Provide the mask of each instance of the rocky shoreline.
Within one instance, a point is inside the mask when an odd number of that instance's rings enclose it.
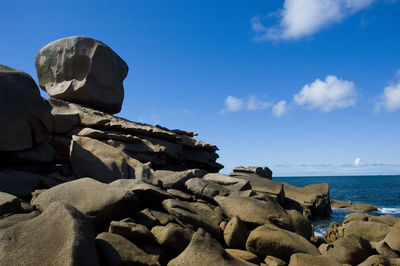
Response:
[[[4,265],[294,265],[400,265],[400,218],[388,215],[378,217],[360,213],[348,214],[343,223],[335,222],[330,225],[324,237],[315,237],[310,219],[329,216],[332,207],[344,207],[364,212],[374,210],[373,206],[330,201],[328,184],[314,184],[298,187],[272,179],[272,171],[266,167],[236,167],[230,175],[218,174],[223,166],[218,163],[217,147],[213,144],[196,140],[196,133],[133,122],[113,115],[121,110],[124,94],[123,81],[128,73],[128,66],[114,51],[102,42],[86,37],[79,36],[61,39],[44,46],[36,56],[36,66],[40,88],[49,94],[50,99],[43,99],[34,80],[24,72],[0,64],[0,86],[2,93],[0,112],[3,128],[0,133],[0,263]]]

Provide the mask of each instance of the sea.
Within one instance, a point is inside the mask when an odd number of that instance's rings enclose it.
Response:
[[[370,175],[368,176],[320,176],[298,177],[273,177],[274,180],[282,181],[297,186],[304,186],[309,184],[322,183],[328,183],[330,187],[330,199],[359,203],[366,203],[374,205],[379,208],[377,212],[367,213],[373,215],[391,215],[400,216],[400,175],[378,175],[374,176]],[[333,208],[330,217],[317,219],[312,221],[314,228],[314,236],[320,236],[324,235],[331,222],[335,221],[339,222],[343,222],[345,216],[350,213],[355,212],[343,209]]]

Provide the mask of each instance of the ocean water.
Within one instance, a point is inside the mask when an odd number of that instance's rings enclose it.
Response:
[[[321,183],[328,183],[330,187],[330,196],[331,200],[338,200],[359,203],[368,203],[377,206],[379,211],[370,213],[372,215],[385,215],[390,214],[400,217],[400,178],[399,174],[394,176],[324,176],[302,177],[273,177],[274,180],[282,181],[297,186],[304,186],[308,184]],[[348,214],[354,212],[349,210],[334,208],[329,218],[313,220],[314,230],[314,235],[323,235],[330,224],[333,221],[343,222],[344,217]]]

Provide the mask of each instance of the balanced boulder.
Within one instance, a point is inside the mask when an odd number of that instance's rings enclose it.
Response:
[[[35,64],[40,87],[48,93],[50,97],[89,106],[110,113],[117,113],[121,110],[124,94],[123,81],[127,75],[128,71],[128,66],[113,50],[103,43],[97,40],[88,37],[80,36],[75,36],[57,40],[48,44],[40,50],[36,56]]]
[[[31,76],[24,72],[2,65],[0,65],[0,90],[1,94],[0,101],[0,119],[2,127],[0,131],[0,151],[19,151],[32,148],[34,144],[46,142],[50,139],[49,135],[53,125],[50,113],[50,107],[41,96],[38,88]]]

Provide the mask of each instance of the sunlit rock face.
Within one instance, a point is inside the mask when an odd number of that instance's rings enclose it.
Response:
[[[103,43],[97,40],[87,37],[79,36],[75,36],[57,40],[48,44],[40,50],[36,56],[35,63],[40,87],[49,94],[51,98],[59,99],[88,106],[112,114],[120,112],[124,96],[123,81],[127,75],[128,71],[128,66],[113,50]]]

